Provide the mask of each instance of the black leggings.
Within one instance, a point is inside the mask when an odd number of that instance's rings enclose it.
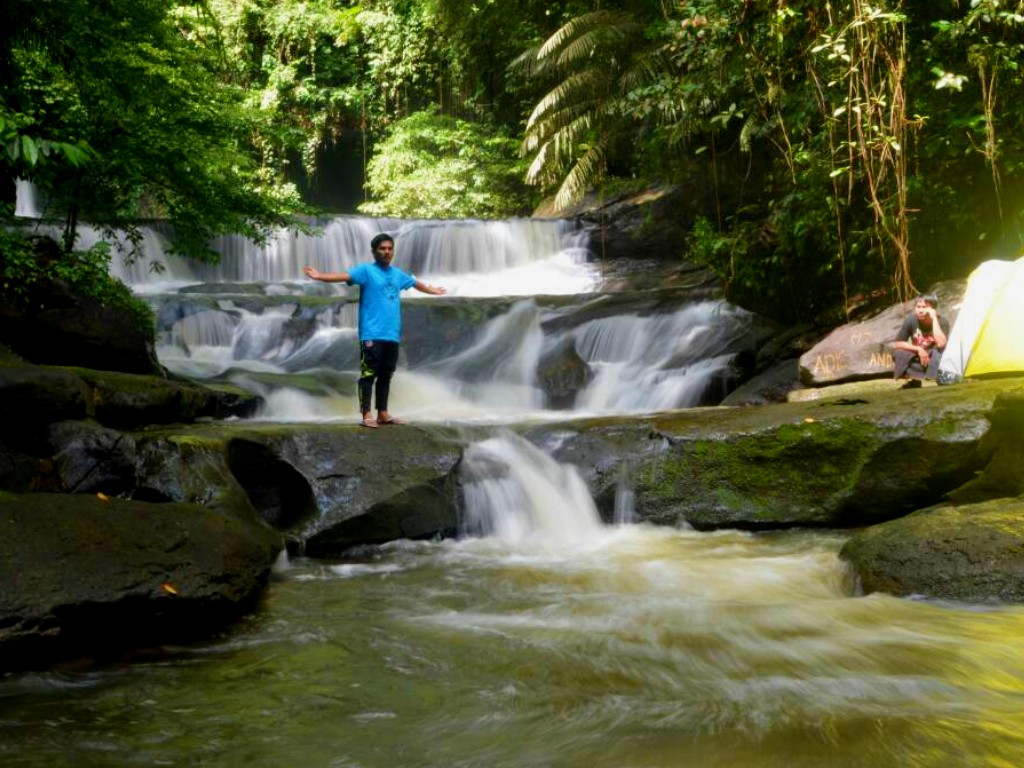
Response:
[[[360,362],[360,376],[358,383],[360,409],[363,414],[371,411],[371,395],[376,379],[376,407],[378,411],[387,411],[390,382],[397,365],[399,352],[399,342],[372,340],[360,342],[361,357]]]

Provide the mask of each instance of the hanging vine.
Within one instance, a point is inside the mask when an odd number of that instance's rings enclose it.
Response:
[[[845,137],[834,149],[832,179],[847,174],[846,200],[851,203],[857,190],[863,190],[873,214],[876,245],[891,271],[893,286],[898,297],[906,300],[914,291],[910,265],[909,224],[912,212],[907,205],[907,132],[920,124],[908,119],[905,88],[907,69],[907,41],[901,0],[890,11],[858,0],[851,0],[849,17],[836,32],[824,32],[811,52],[818,54],[823,66],[825,84],[822,103],[831,112],[826,116],[832,121],[845,120]],[[841,208],[837,200],[837,216]],[[834,9],[827,4],[830,15]]]

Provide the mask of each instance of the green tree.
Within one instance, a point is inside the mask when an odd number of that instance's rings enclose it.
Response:
[[[374,199],[359,208],[368,215],[419,218],[495,218],[528,213],[532,201],[527,187],[522,181],[524,164],[518,157],[518,142],[496,129],[440,114],[436,108],[415,113],[395,124],[387,139],[379,144],[369,168],[368,186]]]
[[[24,161],[25,137],[41,136],[63,148],[89,148],[94,160],[85,163],[61,150],[54,162],[26,164],[9,151],[2,169],[9,185],[16,174],[32,179],[50,202],[50,212],[66,216],[65,247],[71,249],[77,220],[84,218],[98,225],[135,233],[139,218],[154,217],[169,220],[176,249],[193,256],[210,256],[207,242],[214,234],[236,232],[259,238],[271,227],[289,223],[299,203],[294,191],[279,183],[274,174],[254,163],[247,149],[256,116],[243,108],[240,92],[224,86],[214,73],[213,51],[193,44],[175,23],[174,5],[164,0],[141,0],[129,4],[67,0],[35,3],[13,0],[19,23],[0,40],[8,75],[0,84],[0,109],[19,120]]]
[[[555,78],[557,83],[536,104],[526,124],[523,153],[533,156],[525,180],[544,189],[558,188],[553,202],[556,210],[565,209],[578,201],[604,177],[615,142],[629,130],[633,114],[621,104],[630,88],[642,78],[649,63],[647,46],[639,46],[643,38],[643,27],[628,14],[600,9],[571,19],[540,45],[528,50],[515,61],[513,68],[534,79]]]

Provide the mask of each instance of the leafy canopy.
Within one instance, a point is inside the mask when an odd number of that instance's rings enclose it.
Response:
[[[82,217],[97,225],[134,232],[139,218],[164,218],[171,223],[176,249],[193,256],[210,256],[206,243],[214,234],[236,232],[259,238],[272,226],[286,224],[300,204],[295,192],[253,162],[247,146],[258,117],[244,106],[241,91],[224,84],[216,75],[215,49],[195,45],[175,22],[174,5],[166,0],[137,0],[127,3],[52,0],[43,4],[13,0],[19,24],[0,38],[0,58],[7,64],[9,76],[0,81],[0,117],[21,146],[20,155],[9,150],[0,165],[8,185],[16,175],[34,181],[49,204],[48,214],[66,217],[66,248],[73,244],[74,225]],[[33,162],[32,145],[54,162]]]
[[[436,109],[428,109],[411,115],[396,123],[387,139],[379,144],[369,167],[367,184],[374,200],[360,206],[360,211],[369,215],[420,218],[495,218],[528,211],[531,197],[522,179],[524,164],[518,157],[518,141],[481,123],[473,123],[439,114]]]

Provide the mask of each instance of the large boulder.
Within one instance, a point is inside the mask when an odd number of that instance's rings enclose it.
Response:
[[[138,434],[138,491],[146,498],[193,502],[216,508],[251,508],[263,521],[286,534],[295,546],[312,555],[333,555],[358,544],[379,543],[401,538],[426,538],[453,533],[457,526],[458,502],[457,468],[463,445],[454,432],[442,427],[402,426],[368,430],[349,424],[266,424],[237,422],[172,428]]]
[[[692,222],[699,213],[692,196],[684,187],[670,186],[649,189],[602,203],[592,200],[585,201],[578,211],[577,219],[581,226],[590,230],[590,247],[601,259],[636,258],[678,262],[682,255]],[[541,207],[540,216],[554,212]]]
[[[61,490],[73,493],[86,493],[101,492],[111,496],[129,492],[135,484],[135,442],[127,435],[88,421],[65,421],[50,425],[50,440],[54,451],[52,460],[60,481]]]
[[[207,636],[256,605],[282,543],[280,536],[254,520],[182,504],[153,504],[80,494],[0,494],[0,670],[30,667],[67,656],[108,655],[136,646],[187,641]]]
[[[23,443],[46,425],[71,419],[92,418],[106,426],[124,429],[156,424],[186,423],[201,419],[220,419],[253,414],[260,399],[251,393],[227,386],[210,387],[153,376],[87,369],[24,365],[0,365],[0,419],[6,428],[0,435],[0,442]]]
[[[878,378],[891,378],[894,364],[891,346],[905,317],[913,308],[912,303],[901,303],[887,308],[872,318],[839,326],[800,358],[800,375],[803,385],[816,387],[839,383]],[[941,315],[953,324],[966,287],[966,281],[951,281],[933,286],[932,290],[939,298]]]
[[[316,514],[295,517],[303,523],[298,532],[305,543],[305,551],[312,555],[331,555],[361,543],[379,543],[400,538],[423,538],[451,534],[456,530],[458,509],[456,471],[463,445],[454,432],[441,427],[419,427],[410,425],[369,430],[349,425],[319,425],[298,428],[287,426],[267,430],[258,426],[233,430],[233,438],[259,445],[296,470],[308,483]],[[291,497],[305,506],[305,497],[292,491]],[[251,483],[245,488],[259,509]]]
[[[588,364],[579,356],[571,337],[566,337],[544,352],[538,365],[537,381],[546,398],[549,408],[571,408],[576,398],[577,393],[586,388],[593,378],[593,372]]]
[[[982,439],[979,450],[986,464],[984,471],[951,494],[950,498],[957,503],[968,503],[1009,496],[1024,495],[1024,390],[1017,388],[1001,392],[995,401],[990,415],[991,427]]]
[[[841,557],[852,564],[864,592],[884,592],[899,596],[917,595],[950,600],[1024,602],[1024,499],[998,500],[972,505],[924,510],[903,518],[869,528],[852,537],[841,550]]]
[[[655,523],[757,529],[802,526],[854,527],[891,519],[942,501],[948,493],[983,476],[992,458],[978,447],[989,428],[989,415],[999,393],[1021,387],[1004,381],[907,391],[897,390],[759,408],[707,408],[675,412],[648,418],[614,417],[525,425],[523,435],[560,461],[578,466],[603,512],[610,512],[619,487],[633,488],[638,517]],[[434,425],[366,430],[348,424],[310,425],[235,423],[176,427],[138,436],[139,474],[139,483],[162,497],[221,505],[243,493],[264,520],[284,531],[309,554],[330,556],[360,544],[449,534],[457,530],[460,505],[458,468],[463,449],[475,437]],[[177,477],[192,478],[176,488]],[[1000,493],[998,482],[987,492]]]
[[[721,405],[732,406],[764,405],[770,403],[784,402],[788,393],[799,386],[799,375],[798,362],[795,358],[776,363],[765,371],[754,376],[733,391],[721,401]]]
[[[687,524],[704,529],[731,527],[757,529],[800,526],[852,527],[891,519],[942,501],[946,494],[972,480],[989,462],[978,443],[989,428],[988,416],[1000,391],[1021,387],[1004,381],[906,391],[898,390],[827,399],[813,403],[778,404],[761,408],[724,408],[681,411],[643,421],[612,419],[543,425],[531,428],[527,435],[534,443],[550,442],[555,458],[578,465],[597,499],[607,499],[627,473],[640,519],[663,524]],[[1015,486],[1005,486],[1002,495],[1012,495]]]

